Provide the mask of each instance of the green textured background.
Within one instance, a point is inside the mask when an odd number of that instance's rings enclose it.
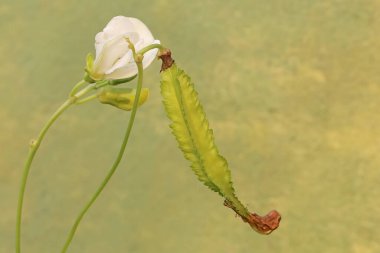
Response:
[[[130,0],[121,1],[79,0],[52,1],[46,0],[1,0],[0,5],[0,200],[0,253],[13,252],[16,197],[28,142],[67,95],[74,83],[81,78],[86,53],[93,52],[94,35],[103,28],[112,16],[121,15],[138,17],[150,27],[154,35],[173,51],[177,63],[193,78],[215,134],[220,151],[229,161],[238,195],[253,210],[263,213],[275,208],[283,214],[281,227],[268,237],[257,234],[222,205],[222,199],[198,182],[179,151],[168,127],[159,92],[159,62],[147,70],[145,86],[151,89],[150,99],[139,111],[126,158],[108,187],[83,222],[69,252],[85,253],[126,252],[230,253],[269,252],[303,253],[307,252],[340,253],[380,253],[380,155],[380,2],[376,0],[265,0],[216,1]],[[68,111],[51,130],[36,157],[27,189],[23,233],[24,253],[58,252],[77,212],[97,186],[115,157],[128,116],[125,112],[93,102]]]

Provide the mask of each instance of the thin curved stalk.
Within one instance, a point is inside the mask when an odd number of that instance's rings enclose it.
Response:
[[[139,98],[141,93],[143,77],[143,67],[141,62],[136,63],[138,68],[138,81],[136,91],[136,98],[134,102],[130,117],[123,141],[120,148],[119,152],[111,168],[104,179],[101,183],[96,191],[80,212],[76,218],[74,223],[69,233],[65,243],[60,253],[65,253],[70,245],[77,229],[80,223],[85,215],[96,200],[104,189],[112,177],[116,170],[123,156],[126,146],[128,142],[133,125],[137,110]]]
[[[34,139],[30,144],[30,148],[23,172],[20,188],[18,200],[17,212],[16,221],[16,253],[21,253],[21,229],[22,211],[23,205],[26,186],[28,177],[33,160],[38,149],[40,145],[48,130],[64,111],[70,107],[74,103],[74,99],[69,98],[61,105],[48,121],[43,128],[35,141]]]
[[[68,109],[71,105],[75,104],[76,100],[96,88],[94,84],[90,84],[86,87],[79,91],[78,89],[86,83],[83,81],[79,81],[74,87],[75,91],[78,91],[76,94],[71,94],[69,98],[59,107],[44,126],[39,134],[37,138],[30,143],[30,149],[24,167],[19,192],[17,209],[16,213],[16,235],[15,244],[16,253],[21,253],[21,228],[22,212],[24,200],[25,191],[28,178],[33,160],[37,152],[39,147],[47,132],[53,124],[59,117],[62,113]]]
[[[86,81],[84,80],[79,81],[75,86],[74,86],[69,95],[70,97],[75,95],[79,89],[85,85],[86,83]]]
[[[160,50],[164,48],[161,44],[152,44],[150,45],[149,45],[143,48],[139,51],[136,53],[139,54],[143,55],[147,52],[153,49],[160,49]]]
[[[93,100],[97,98],[98,96],[98,94],[95,94],[91,95],[82,99],[76,101],[75,104],[77,104],[77,105],[85,103]]]

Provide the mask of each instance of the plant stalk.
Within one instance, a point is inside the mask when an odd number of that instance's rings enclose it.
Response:
[[[65,243],[60,253],[65,253],[70,245],[80,223],[90,208],[102,192],[114,174],[117,168],[120,163],[126,148],[134,122],[137,110],[139,100],[141,92],[143,79],[143,67],[142,62],[136,62],[138,70],[138,79],[136,91],[136,98],[134,102],[127,128],[118,154],[111,168],[103,180],[94,194],[90,199],[85,205],[76,218],[74,223],[69,233]]]
[[[30,145],[30,149],[28,155],[23,171],[18,200],[17,212],[16,221],[16,253],[21,253],[21,228],[22,212],[24,200],[25,191],[28,178],[32,162],[39,147],[48,130],[64,111],[70,107],[74,103],[75,99],[69,98],[61,105],[48,121],[42,129],[40,133],[36,139],[31,141]]]

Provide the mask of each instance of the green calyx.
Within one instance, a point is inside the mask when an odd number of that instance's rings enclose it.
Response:
[[[86,57],[86,61],[85,72],[83,80],[84,80],[89,83],[93,83],[97,81],[103,81],[104,79],[104,75],[101,75],[93,71],[94,65],[94,56],[90,53],[88,53]],[[114,79],[108,80],[109,84],[112,85],[118,85],[120,84],[129,82],[133,80],[137,77],[137,74],[130,77],[119,79]]]
[[[134,102],[136,98],[136,90],[129,88],[117,88],[112,86],[108,86],[101,89],[98,93],[98,100],[104,104],[108,104],[123,110],[128,111],[132,110]],[[145,103],[148,98],[149,94],[149,88],[142,88],[138,103],[138,107]]]
[[[90,83],[94,82],[94,80],[101,80],[102,78],[102,76],[94,76],[93,68],[94,64],[94,56],[90,53],[88,53],[86,57],[86,61],[85,72],[84,80]]]

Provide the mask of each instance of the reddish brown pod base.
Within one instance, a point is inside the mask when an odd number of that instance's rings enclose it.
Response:
[[[171,55],[171,51],[168,49],[161,49],[158,54],[158,59],[159,57],[162,61],[162,64],[160,72],[164,71],[169,68],[174,64],[174,59],[172,59]]]
[[[230,208],[236,212],[242,219],[243,221],[248,223],[254,230],[261,234],[269,235],[273,231],[278,228],[281,220],[281,215],[275,210],[270,211],[269,213],[264,216],[261,216],[255,213],[250,213],[248,217],[246,217],[240,216],[232,205],[228,200],[224,200],[224,205]]]

